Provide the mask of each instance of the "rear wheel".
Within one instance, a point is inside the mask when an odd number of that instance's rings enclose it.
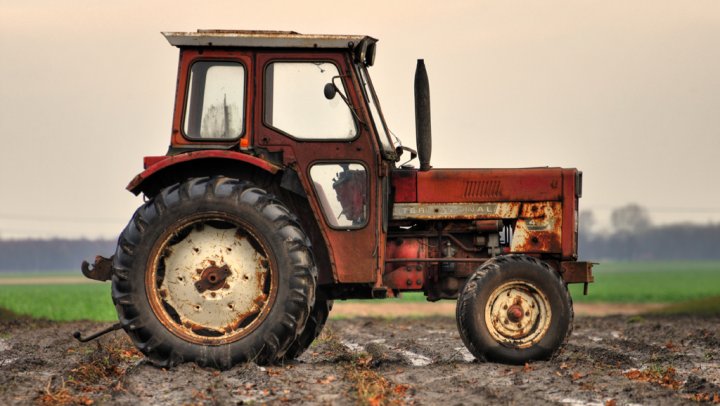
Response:
[[[566,286],[558,273],[543,262],[525,255],[508,255],[494,258],[484,263],[468,281],[460,295],[457,306],[457,322],[462,340],[473,355],[478,359],[513,364],[521,364],[533,360],[548,359],[558,352],[569,337],[572,327],[573,314],[572,301]]]
[[[319,291],[316,296],[316,300],[306,324],[302,332],[292,343],[282,359],[286,361],[295,359],[301,355],[309,348],[312,343],[321,333],[326,323],[333,305],[333,301],[326,299],[324,294]]]
[[[180,362],[193,361],[201,365],[225,369],[237,363],[249,361],[268,363],[282,356],[304,326],[314,301],[316,271],[307,238],[296,220],[282,204],[262,190],[246,182],[222,177],[192,179],[165,189],[138,210],[120,237],[113,265],[113,298],[121,324],[139,349],[157,366],[171,366]]]

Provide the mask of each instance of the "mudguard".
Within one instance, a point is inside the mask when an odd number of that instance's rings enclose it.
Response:
[[[277,173],[281,168],[274,164],[260,158],[244,153],[232,151],[214,150],[200,150],[172,156],[161,156],[145,157],[145,170],[134,178],[125,188],[136,195],[140,194],[143,190],[143,186],[147,181],[161,172],[179,164],[186,163],[192,161],[208,159],[217,159],[243,162],[273,174]]]

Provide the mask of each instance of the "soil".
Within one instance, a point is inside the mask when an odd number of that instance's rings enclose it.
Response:
[[[298,361],[274,366],[240,365],[222,372],[187,363],[166,371],[147,364],[120,330],[90,343],[80,344],[70,336],[75,331],[91,332],[110,325],[92,322],[61,323],[13,318],[0,322],[0,404],[229,404],[299,402],[310,404],[509,404],[525,405],[554,404],[590,405],[720,403],[720,316],[638,316],[617,315],[601,317],[578,316],[575,321],[574,331],[564,351],[553,360],[516,366],[476,362],[462,345],[453,318],[447,316],[384,318],[363,317],[332,319],[321,336]]]
[[[399,303],[393,302],[384,303],[372,302],[365,303],[361,302],[348,302],[336,301],[330,317],[386,317],[419,316],[442,316],[455,317],[456,301],[445,300],[433,303],[427,302],[403,302]],[[655,311],[664,308],[668,304],[658,303],[574,303],[574,311],[576,316],[636,315]]]

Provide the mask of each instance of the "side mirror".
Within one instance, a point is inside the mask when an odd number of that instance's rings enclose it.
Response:
[[[324,95],[328,100],[332,100],[335,97],[337,93],[337,89],[335,85],[332,82],[328,83],[324,86]]]

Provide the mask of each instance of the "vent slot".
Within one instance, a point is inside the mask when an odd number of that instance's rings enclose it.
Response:
[[[499,197],[501,194],[501,182],[498,180],[485,180],[481,181],[465,181],[465,191],[464,196],[469,198],[474,197]]]

